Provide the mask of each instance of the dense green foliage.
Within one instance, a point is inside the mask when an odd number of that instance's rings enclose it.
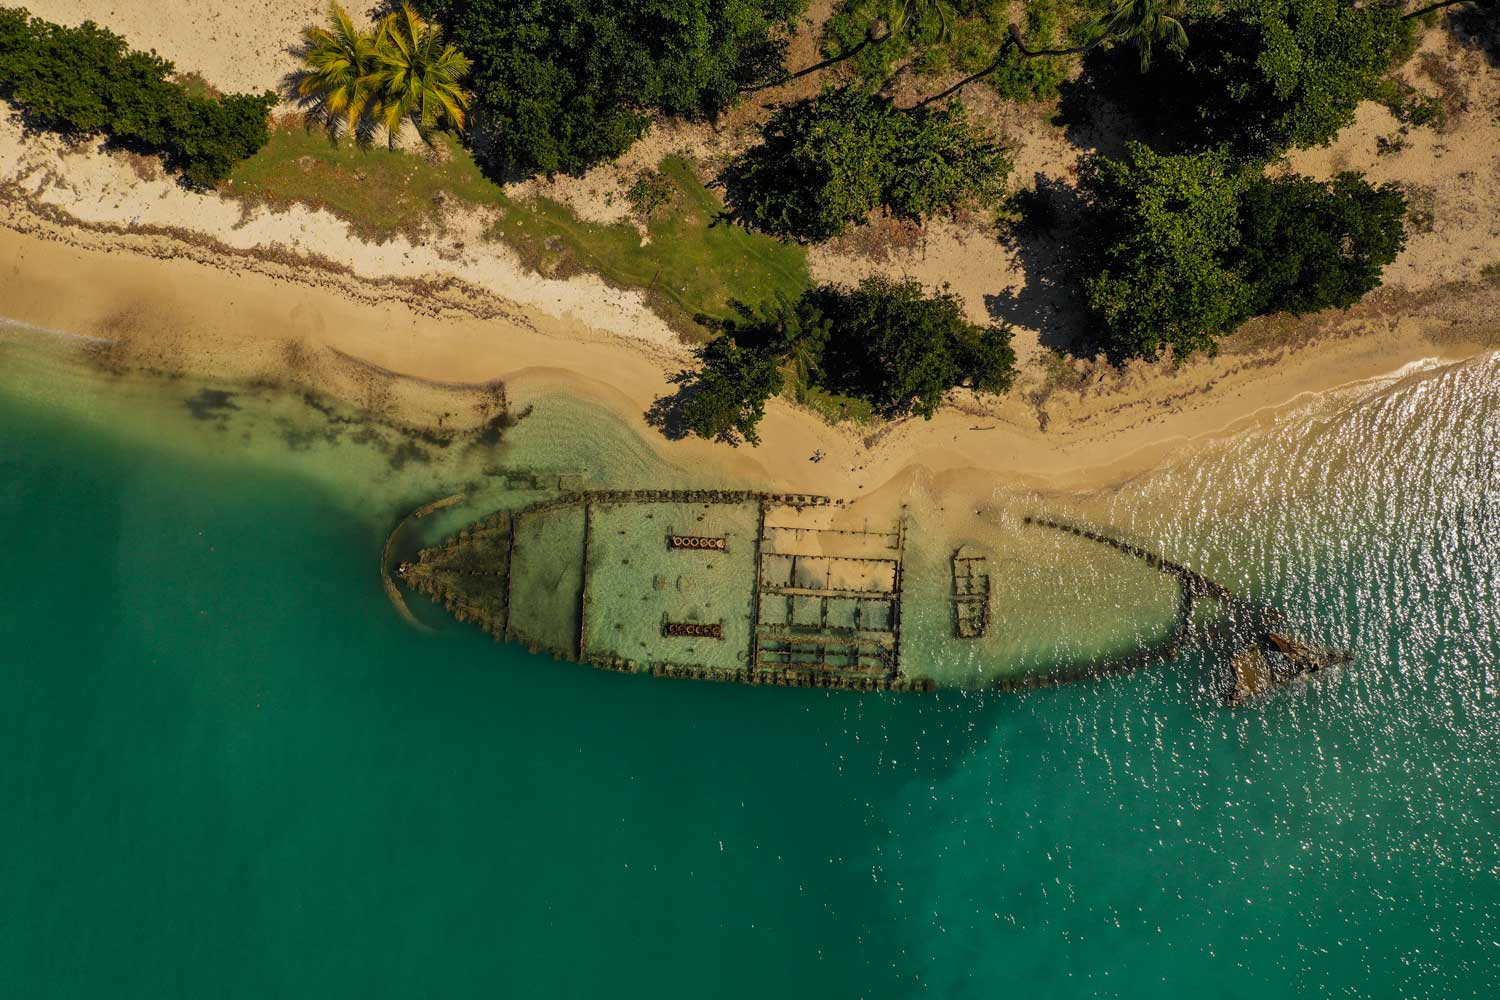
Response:
[[[956,103],[912,113],[898,111],[889,100],[854,87],[843,87],[779,109],[763,129],[763,142],[746,152],[731,168],[727,178],[738,212],[760,229],[806,241],[824,240],[839,234],[851,223],[863,221],[874,207],[884,206],[897,216],[918,219],[969,200],[989,202],[1002,190],[1010,166],[1002,146],[968,123],[964,108]]]
[[[129,50],[124,39],[88,21],[73,29],[33,18],[23,9],[0,8],[0,94],[20,108],[31,124],[75,135],[103,134],[120,143],[161,155],[194,184],[207,184],[226,177],[234,163],[254,153],[268,140],[267,117],[276,103],[276,95],[230,95],[218,100],[193,94],[172,79],[173,65],[157,55]]]
[[[740,319],[722,323],[723,334],[700,353],[702,365],[682,393],[681,415],[684,429],[704,437],[733,439],[736,433],[755,443],[754,431],[768,397],[789,387],[801,402],[840,397],[860,401],[870,413],[890,418],[913,414],[931,418],[949,388],[965,385],[982,392],[1005,392],[1014,380],[1015,358],[1008,324],[982,326],[965,320],[959,299],[947,290],[928,296],[915,281],[896,281],[878,276],[865,279],[854,289],[825,284],[764,311],[745,310]]]
[[[1264,178],[1257,168],[1234,169],[1225,151],[1165,156],[1133,143],[1122,160],[1094,157],[1085,163],[1080,183],[1086,206],[1083,290],[1104,350],[1113,358],[1156,357],[1169,346],[1177,357],[1215,348],[1218,337],[1254,315],[1283,310],[1299,312],[1350,305],[1379,284],[1381,271],[1405,245],[1406,198],[1393,186],[1372,187],[1358,174],[1346,173],[1325,184],[1304,177]]]
[[[1326,143],[1353,120],[1356,104],[1380,93],[1383,77],[1399,54],[1408,50],[1412,28],[1394,9],[1375,3],[1356,6],[1352,0],[1230,0],[1222,14],[1192,21],[1192,44],[1182,51],[1159,56],[1140,96],[1192,148],[1224,144],[1245,158],[1271,157],[1289,148],[1308,148]]]
[[[962,384],[984,392],[1004,392],[1012,383],[1015,357],[1010,345],[1012,330],[1006,325],[979,326],[964,319],[958,296],[946,291],[928,297],[916,281],[896,281],[878,276],[866,279],[851,291],[823,285],[809,294],[806,306],[826,320],[829,336],[818,367],[821,384],[828,389],[869,401],[880,416],[893,417],[914,413],[930,418],[947,390]]]
[[[682,417],[686,430],[706,439],[733,441],[742,438],[752,444],[758,443],[756,427],[764,415],[765,403],[773,395],[781,391],[783,384],[779,359],[766,348],[741,347],[731,335],[718,337],[699,351],[701,366],[692,391],[683,404]]]
[[[791,25],[807,0],[422,0],[422,9],[447,26],[458,46],[474,60],[472,76],[474,145],[488,165],[505,172],[575,172],[624,152],[644,130],[650,109],[690,117],[713,117],[735,103],[742,88],[781,71],[783,45],[776,32]]]
[[[1239,266],[1250,294],[1246,309],[1253,315],[1282,311],[1304,313],[1330,307],[1346,308],[1380,284],[1381,269],[1395,259],[1405,245],[1406,198],[1393,184],[1373,187],[1358,174],[1346,171],[1327,184],[1296,176],[1272,180],[1258,179],[1249,185],[1241,202],[1242,258]]]
[[[1218,151],[1178,156],[1159,155],[1143,145],[1132,144],[1122,160],[1094,156],[1085,163],[1079,185],[1089,213],[1083,232],[1089,275],[1083,283],[1087,304],[1101,328],[1106,348],[1113,357],[1156,356],[1169,344],[1178,355],[1212,348],[1217,335],[1230,328],[1243,315],[1246,296],[1242,281],[1230,264],[1239,242],[1238,219],[1239,182],[1228,172],[1226,155]]]
[[[899,6],[899,0],[842,0],[824,27],[823,49],[832,58],[846,53],[849,66],[858,77],[877,84],[890,78],[899,65],[908,65],[919,74],[973,73],[992,64],[997,53],[1006,47],[1013,13],[1010,0],[953,0],[944,18],[937,9],[925,8],[897,21],[903,30],[889,33],[893,6]],[[1056,96],[1069,68],[1066,61],[1055,59],[1028,59],[1009,48],[999,66],[985,76],[985,81],[1010,101],[1045,100]],[[1046,46],[1062,42],[1104,6],[1103,0],[1026,0],[1020,23],[1025,36],[1033,45]],[[879,41],[869,42],[872,33]]]

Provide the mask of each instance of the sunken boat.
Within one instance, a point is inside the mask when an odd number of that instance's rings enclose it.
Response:
[[[843,503],[822,495],[722,490],[555,490],[534,502],[491,512],[398,563],[391,554],[405,525],[462,501],[454,496],[425,505],[401,523],[388,541],[381,575],[394,604],[413,622],[401,589],[422,593],[462,622],[474,623],[494,638],[608,670],[752,684],[856,690],[929,691],[939,684],[906,662],[903,607],[907,595],[910,523],[904,509],[888,522],[850,521]],[[1157,554],[1087,528],[1030,517],[1025,523],[1106,545],[1174,580],[1179,592],[1177,619],[1169,640],[1140,657],[1005,678],[991,686],[1006,688],[1046,686],[1170,661],[1188,644],[1212,640],[1222,655],[1216,686],[1224,703],[1237,706],[1348,658],[1288,638],[1282,615]],[[993,553],[967,541],[946,551],[950,621],[942,640],[971,650],[1005,624],[993,614]],[[1206,600],[1223,611],[1210,636],[1195,621],[1195,610]],[[939,640],[928,634],[923,649]]]

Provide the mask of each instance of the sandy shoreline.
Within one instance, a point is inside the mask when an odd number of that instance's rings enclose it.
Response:
[[[645,424],[644,413],[691,354],[637,291],[613,289],[589,274],[558,281],[529,272],[508,247],[482,237],[485,219],[457,212],[427,233],[371,243],[331,213],[299,206],[277,211],[183,188],[126,157],[24,133],[13,119],[0,120],[0,314],[26,324],[111,340],[113,363],[235,379],[292,379],[415,423],[463,424],[463,388],[501,381],[514,407],[541,393],[564,392],[608,407],[672,464],[788,490],[814,490],[855,498],[916,477],[939,476],[982,493],[999,478],[1017,487],[1062,490],[1108,487],[1158,465],[1200,441],[1269,419],[1300,400],[1426,362],[1440,365],[1500,347],[1500,287],[1474,279],[1500,239],[1491,209],[1500,199],[1495,74],[1468,75],[1462,132],[1414,132],[1404,153],[1382,158],[1374,150],[1390,114],[1372,104],[1332,148],[1302,154],[1292,166],[1318,175],[1358,165],[1377,179],[1413,177],[1434,181],[1437,228],[1416,235],[1379,290],[1347,313],[1253,321],[1216,359],[1194,359],[1178,368],[1138,365],[1119,371],[1080,364],[1063,385],[1036,364],[1045,330],[1017,327],[1024,376],[1012,394],[995,400],[958,390],[935,418],[877,426],[831,425],[781,399],[770,402],[759,448],[668,441]],[[122,0],[94,18],[228,90],[272,87],[295,64],[290,49],[301,26],[321,16],[321,4],[265,0],[258,6],[195,3],[181,18],[161,19],[157,5]],[[1032,280],[992,238],[936,222],[919,245],[878,262],[823,248],[812,261],[819,279],[852,280],[878,269],[932,282],[952,280],[976,319],[985,317],[987,297]],[[1054,131],[1016,120],[1024,167],[1071,169]],[[70,23],[83,18],[75,4],[40,4],[35,13]],[[1423,49],[1474,63],[1433,32]],[[1039,302],[1036,326],[1067,304]]]
[[[1411,364],[1454,362],[1500,345],[1496,325],[1458,320],[1450,314],[1500,315],[1500,292],[1467,285],[1395,322],[1376,322],[1356,311],[1334,323],[1314,346],[1198,360],[1173,373],[1141,370],[1118,377],[1123,384],[1097,393],[1054,392],[1047,402],[1047,431],[1040,430],[1035,407],[1019,395],[946,407],[931,421],[907,420],[875,432],[830,426],[778,399],[769,407],[759,448],[665,441],[642,417],[678,365],[640,344],[462,288],[376,280],[163,235],[91,226],[12,197],[0,205],[0,298],[8,319],[114,341],[122,364],[235,379],[286,377],[290,358],[345,355],[399,376],[399,403],[386,391],[380,399],[412,422],[465,420],[435,388],[504,382],[512,406],[523,407],[530,396],[561,391],[604,405],[677,466],[716,469],[774,487],[860,496],[917,470],[980,484],[1002,476],[1010,486],[1070,490],[1110,486],[1157,465],[1195,442],[1253,424],[1306,396],[1389,375]],[[361,406],[366,389],[335,365],[312,377],[324,389]],[[820,464],[807,461],[814,448],[828,455]]]

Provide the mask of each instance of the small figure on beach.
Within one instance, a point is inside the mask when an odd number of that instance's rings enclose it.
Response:
[[[820,449],[816,449],[810,457],[810,461],[814,463],[820,463],[824,457],[824,452]]]

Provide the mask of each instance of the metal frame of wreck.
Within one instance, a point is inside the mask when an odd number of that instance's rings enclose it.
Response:
[[[544,651],[599,669],[673,677],[776,686],[871,690],[931,690],[936,686],[931,680],[907,678],[900,673],[900,613],[906,533],[905,508],[895,531],[878,532],[807,528],[787,530],[897,537],[895,559],[848,558],[863,562],[887,562],[894,565],[892,590],[822,595],[821,617],[826,622],[826,602],[830,597],[887,601],[891,606],[889,636],[889,647],[880,672],[843,668],[828,661],[840,644],[859,643],[859,636],[827,635],[834,628],[821,626],[813,633],[769,637],[804,649],[766,650],[762,643],[768,638],[761,617],[766,588],[762,586],[762,560],[766,552],[766,513],[775,507],[805,508],[834,506],[830,498],[820,494],[719,490],[597,490],[571,493],[509,512],[511,529],[508,544],[504,636],[507,641],[523,639],[534,653]],[[748,666],[734,669],[675,663],[655,659],[639,660],[589,650],[587,636],[591,567],[590,536],[593,505],[603,503],[738,504],[756,502],[757,518],[754,546]],[[551,649],[521,637],[512,626],[514,563],[518,521],[526,515],[581,505],[584,510],[584,534],[577,634],[572,650]],[[809,645],[819,648],[818,660],[774,664],[763,659],[766,652],[806,652]]]
[[[766,514],[775,507],[827,507],[833,503],[828,497],[814,494],[711,490],[601,490],[573,492],[503,514],[509,522],[503,627],[481,622],[496,639],[526,640],[512,629],[513,562],[518,518],[552,509],[582,505],[585,513],[578,629],[573,650],[545,649],[559,659],[571,651],[576,662],[606,670],[715,681],[779,686],[869,690],[933,690],[937,685],[930,679],[913,679],[900,674],[901,628],[907,522],[904,506],[894,532],[783,527],[789,531],[896,536],[896,558],[821,556],[811,558],[891,563],[894,567],[892,590],[807,594],[820,598],[820,624],[811,632],[769,638],[819,648],[818,660],[797,664],[790,661],[791,650],[764,650],[768,629],[793,627],[794,615],[789,611],[785,625],[762,622],[765,595],[786,596],[784,588],[764,585],[764,556],[784,555],[795,560],[800,554],[766,551]],[[730,669],[591,653],[586,646],[590,571],[590,522],[594,503],[735,504],[757,502],[747,667]],[[1132,656],[1096,662],[1077,669],[1062,669],[996,680],[987,686],[993,690],[1021,690],[1118,675],[1166,662],[1178,654],[1192,632],[1191,619],[1197,601],[1206,597],[1222,603],[1228,623],[1218,631],[1238,643],[1283,624],[1286,618],[1275,608],[1240,597],[1221,584],[1149,550],[1085,528],[1033,515],[1024,519],[1025,524],[1048,528],[1106,545],[1177,579],[1182,592],[1173,633],[1166,641]],[[827,600],[837,598],[891,602],[890,630],[841,629],[827,624]],[[891,638],[886,671],[878,673],[828,664],[828,656],[841,645],[856,665],[861,661],[859,632],[888,631]],[[422,507],[410,517],[421,517],[458,497]],[[786,662],[771,664],[762,661],[765,652],[789,655]],[[394,532],[382,561],[383,583],[391,584],[386,572]],[[526,639],[533,653],[544,648]]]

